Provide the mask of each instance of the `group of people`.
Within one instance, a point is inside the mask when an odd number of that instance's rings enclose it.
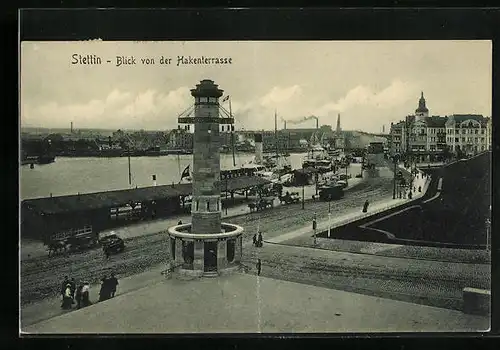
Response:
[[[65,276],[61,289],[62,303],[61,308],[67,310],[72,309],[75,304],[77,309],[83,308],[92,304],[90,300],[90,284],[86,281],[84,281],[77,286],[75,279]],[[101,287],[99,295],[99,301],[103,301],[115,296],[116,290],[118,285],[118,281],[113,272],[109,278],[106,276],[101,279]]]
[[[101,280],[101,286],[99,294],[99,301],[103,301],[111,298],[115,296],[116,291],[118,284],[119,284],[117,279],[114,274],[115,273],[111,273],[111,277],[104,276]]]
[[[61,309],[71,309],[75,303],[78,309],[86,306],[91,305],[89,294],[89,282],[84,281],[77,286],[74,278],[69,279],[66,275],[61,288],[62,302]]]
[[[253,245],[256,247],[262,247],[263,245],[263,241],[262,234],[259,230],[258,234],[254,234],[253,239]]]

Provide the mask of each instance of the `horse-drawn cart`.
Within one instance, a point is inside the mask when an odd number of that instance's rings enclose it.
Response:
[[[269,208],[272,208],[274,205],[274,201],[275,197],[264,197],[259,199],[254,202],[248,204],[249,208],[250,208],[250,212],[259,211]]]
[[[48,248],[48,253],[49,257],[63,253],[79,251],[93,248],[99,245],[98,234],[93,231],[91,226],[85,226],[84,228],[78,229],[72,229],[52,234],[44,243]]]

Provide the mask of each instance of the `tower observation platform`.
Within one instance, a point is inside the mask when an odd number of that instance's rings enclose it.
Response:
[[[195,100],[194,105],[194,115],[183,115],[178,118],[178,124],[194,125],[193,151],[191,223],[177,225],[168,229],[171,263],[175,271],[185,275],[196,276],[211,276],[228,273],[239,269],[242,255],[242,239],[243,227],[237,225],[221,222],[221,212],[222,208],[221,199],[220,144],[219,129],[220,125],[227,125],[232,128],[235,119],[230,115],[219,116],[219,99],[224,93],[212,80],[201,80],[191,92]]]

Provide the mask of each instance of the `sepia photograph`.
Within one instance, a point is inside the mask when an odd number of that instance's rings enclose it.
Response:
[[[55,334],[340,333],[446,332],[487,332],[491,325],[491,275],[492,42],[484,40],[329,41],[21,41],[19,45],[19,198],[19,326],[21,335]]]

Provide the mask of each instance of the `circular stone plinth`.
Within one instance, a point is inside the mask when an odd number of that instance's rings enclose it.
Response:
[[[210,276],[225,275],[232,272],[237,271],[241,264],[242,248],[242,235],[244,230],[242,226],[226,223],[221,223],[221,232],[217,233],[205,234],[195,233],[191,232],[191,223],[187,223],[168,228],[170,255],[170,263],[174,270],[182,275],[193,276]]]
[[[183,224],[174,226],[169,228],[168,232],[171,237],[190,239],[200,240],[204,240],[225,239],[238,236],[242,234],[244,230],[241,226],[233,224],[225,223],[221,223],[221,232],[219,233],[202,234],[198,233],[191,233],[191,223],[186,223],[188,224]]]

